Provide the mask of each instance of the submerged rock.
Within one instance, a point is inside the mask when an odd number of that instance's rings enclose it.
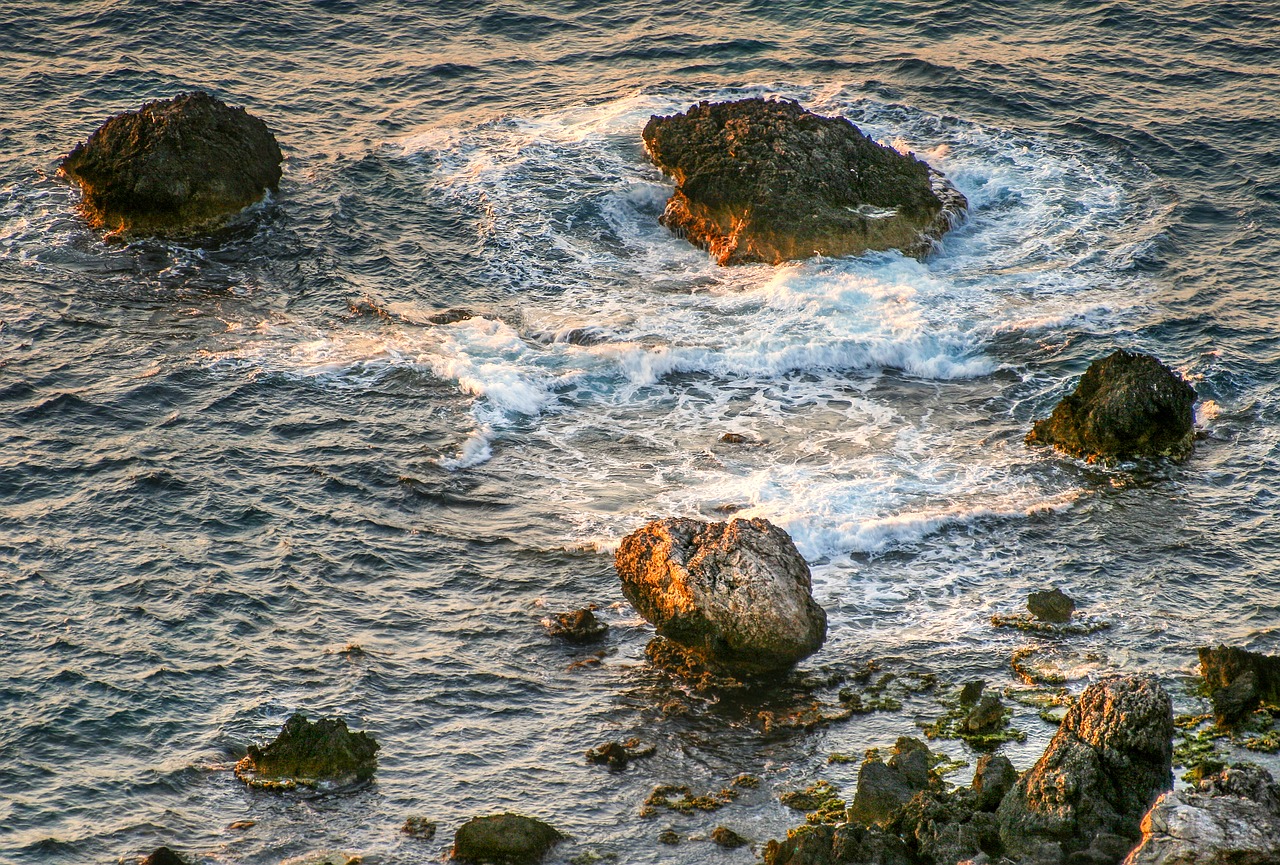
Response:
[[[194,92],[170,100],[150,102],[137,111],[118,114],[107,121],[63,160],[60,171],[83,189],[82,208],[91,226],[124,236],[184,236],[218,229],[239,212],[279,186],[282,153],[266,124],[239,108],[232,108],[206,93]]]
[[[345,787],[369,780],[376,771],[378,743],[365,732],[351,733],[342,719],[322,718],[311,724],[302,713],[296,713],[285,722],[278,737],[265,747],[249,746],[247,755],[235,767],[236,776],[251,787],[274,790],[290,790],[298,788]]]
[[[1052,861],[1075,855],[1074,862],[1118,861],[1138,839],[1140,821],[1154,800],[1172,785],[1173,708],[1168,694],[1151,678],[1128,676],[1107,678],[1088,687],[1067,714],[1044,754],[1005,796],[997,811],[1002,844],[1010,857]]]
[[[1225,726],[1233,726],[1259,706],[1262,701],[1280,704],[1280,658],[1260,654],[1237,648],[1221,645],[1215,648],[1203,647],[1198,650],[1202,676],[1209,691],[1217,724]]]
[[[401,833],[422,840],[431,840],[435,836],[437,829],[437,823],[420,816],[409,816],[401,828]]]
[[[1075,609],[1075,602],[1058,588],[1045,591],[1038,591],[1030,593],[1027,600],[1027,607],[1029,612],[1038,619],[1051,623],[1064,624],[1070,621]]]
[[[909,255],[923,255],[967,210],[966,198],[925,163],[870,140],[845,118],[824,117],[808,111],[795,102],[754,98],[722,103],[701,103],[678,115],[651,117],[642,134],[648,156],[677,183],[661,219],[665,226],[711,254],[722,265],[750,262],[776,263],[818,255],[839,256],[896,248]]]
[[[495,863],[499,865],[523,865],[537,862],[565,837],[545,822],[513,813],[474,818],[458,829],[452,855],[457,861],[475,863]]]
[[[1196,395],[1190,385],[1155,358],[1148,355],[1119,350],[1106,358],[1092,362],[1073,393],[1063,398],[1047,419],[1037,421],[1025,439],[1028,445],[1051,445],[1063,452],[1092,462],[1134,458],[1167,456],[1180,461],[1190,454],[1194,440],[1193,411]]]
[[[557,614],[542,622],[550,636],[576,643],[585,643],[600,640],[607,632],[609,627],[606,623],[600,622],[595,615],[592,606],[565,613]]]
[[[1164,793],[1141,822],[1142,842],[1125,860],[1124,865],[1273,865],[1280,862],[1280,788],[1266,770],[1251,766],[1230,767],[1200,782],[1195,789]]]
[[[706,655],[712,661],[733,669],[762,672],[787,668],[821,648],[826,634],[826,613],[812,598],[810,570],[785,531],[760,518],[708,524],[694,519],[674,518],[654,521],[623,539],[614,559],[626,598],[656,627],[658,634]]]

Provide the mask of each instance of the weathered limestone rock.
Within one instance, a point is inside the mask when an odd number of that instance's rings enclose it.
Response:
[[[751,262],[777,263],[819,255],[838,256],[895,248],[909,255],[923,255],[968,209],[965,197],[925,163],[869,140],[847,119],[819,116],[792,102],[754,98],[722,103],[699,103],[680,115],[651,117],[642,134],[649,157],[678,184],[662,215],[662,223],[700,248],[708,249],[721,265]]]
[[[498,865],[523,865],[540,861],[564,836],[545,822],[513,813],[474,818],[458,829],[452,855],[457,861],[473,863],[494,863]]]
[[[203,92],[193,92],[170,100],[148,103],[138,110],[113,116],[63,160],[60,170],[83,189],[82,209],[91,225],[122,236],[185,236],[213,230],[278,186],[283,158],[273,135],[262,121]]]
[[[818,650],[826,637],[826,614],[812,598],[810,570],[785,531],[760,518],[708,524],[694,519],[674,518],[654,521],[623,539],[614,559],[625,595],[641,614],[655,625],[659,635],[704,653],[712,662],[746,672],[784,669]]]
[[[1266,770],[1251,766],[1230,767],[1200,782],[1194,791],[1184,790],[1163,794],[1142,821],[1142,842],[1124,861],[1124,865],[1273,865],[1280,862],[1280,788]]]
[[[1215,648],[1203,647],[1198,650],[1202,674],[1209,690],[1216,720],[1220,725],[1232,726],[1259,706],[1263,700],[1274,703],[1280,702],[1280,657],[1269,656],[1237,648],[1221,645]]]
[[[1173,718],[1170,697],[1157,682],[1143,676],[1110,677],[1088,687],[1069,711],[1044,754],[1003,799],[998,810],[1000,838],[1009,857],[1051,861],[1073,855],[1081,862],[1117,862],[1139,837],[1139,823],[1153,801],[1172,786],[1172,752]]]
[[[1092,462],[1145,457],[1168,457],[1179,460],[1190,454],[1194,440],[1193,411],[1196,395],[1190,385],[1155,358],[1148,355],[1119,350],[1089,366],[1073,393],[1063,398],[1047,419],[1037,421],[1025,439],[1028,445],[1051,445],[1063,452]]]
[[[251,787],[274,790],[291,790],[299,788],[337,788],[349,786],[369,780],[376,770],[378,743],[365,732],[350,733],[343,719],[323,718],[311,724],[302,713],[295,713],[285,723],[279,736],[265,747],[249,746],[247,755],[235,767],[236,776]]]

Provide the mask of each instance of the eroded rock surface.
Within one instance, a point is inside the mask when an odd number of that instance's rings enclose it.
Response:
[[[1215,648],[1203,647],[1198,650],[1202,673],[1209,691],[1217,723],[1226,726],[1233,726],[1259,706],[1263,700],[1274,703],[1280,702],[1280,658],[1221,645]]]
[[[213,230],[278,186],[283,156],[267,124],[239,108],[232,108],[206,93],[196,92],[146,104],[140,110],[114,115],[63,160],[60,170],[83,189],[82,208],[91,226],[124,236],[185,236]]]
[[[645,618],[654,624],[659,635],[703,653],[717,664],[749,672],[784,669],[820,649],[826,634],[826,613],[812,598],[810,570],[786,532],[761,518],[716,523],[680,518],[656,520],[623,539],[614,559],[625,596]]]
[[[1068,712],[1046,751],[1004,798],[997,811],[1000,839],[1010,857],[1055,862],[1072,855],[1080,863],[1115,863],[1139,840],[1139,824],[1156,797],[1172,787],[1172,752],[1173,718],[1170,697],[1158,683],[1146,677],[1127,676],[1107,678],[1088,687]]]
[[[235,775],[251,787],[275,790],[290,790],[298,788],[333,788],[349,786],[369,780],[376,770],[378,743],[365,732],[349,732],[345,720],[323,717],[312,724],[302,713],[296,713],[285,722],[278,737],[265,747],[249,746],[247,755],[235,767]]]
[[[722,103],[701,103],[678,115],[651,117],[642,134],[651,159],[678,184],[661,219],[664,225],[710,253],[722,265],[750,262],[776,263],[818,255],[839,256],[896,248],[909,255],[922,255],[954,224],[961,220],[968,204],[963,195],[923,162],[871,141],[846,119],[819,116],[793,102],[754,98]]]
[[[1196,392],[1179,376],[1150,355],[1120,350],[1105,358],[1091,363],[1073,393],[1063,398],[1047,419],[1037,421],[1025,439],[1028,445],[1050,445],[1067,454],[1093,462],[1146,457],[1168,457],[1181,460],[1190,454],[1194,442],[1193,408]]]

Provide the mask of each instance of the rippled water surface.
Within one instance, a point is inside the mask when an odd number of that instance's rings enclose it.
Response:
[[[167,843],[210,862],[272,863],[325,848],[362,853],[370,863],[439,861],[465,818],[510,808],[545,818],[574,837],[551,861],[593,853],[639,863],[752,862],[699,839],[722,823],[761,843],[803,820],[775,795],[825,777],[852,790],[857,768],[826,757],[889,744],[943,712],[935,694],[902,691],[905,707],[808,732],[765,735],[759,714],[835,696],[816,681],[874,659],[890,672],[938,673],[941,693],[974,676],[1016,689],[1011,652],[1035,647],[1079,687],[1108,670],[1156,672],[1184,704],[1196,646],[1216,640],[1280,651],[1280,534],[1277,530],[1280,216],[1280,17],[1261,3],[745,2],[600,4],[0,2],[0,738],[0,860],[14,863],[124,861]],[[656,223],[671,187],[643,156],[638,135],[649,115],[751,94],[793,98],[925,157],[969,197],[971,216],[923,263],[894,254],[721,269]],[[611,558],[619,539],[654,515],[722,516],[767,516],[795,537],[832,623],[827,645],[787,683],[730,700],[690,694],[644,659],[651,629],[623,602]],[[199,87],[249,109],[273,127],[287,156],[280,191],[244,226],[207,244],[107,245],[81,222],[57,161],[110,114]],[[1194,383],[1203,438],[1186,464],[1096,468],[1024,448],[1022,437],[1095,358],[1120,346],[1152,351]],[[304,800],[246,792],[229,769],[248,743],[269,739],[293,710],[341,716],[382,743],[377,783],[358,793]],[[1053,583],[1112,628],[1065,641],[992,628],[988,619]],[[742,771],[764,784],[715,814],[639,813],[655,783],[718,789]],[[542,618],[589,602],[613,628],[599,648],[567,648],[544,635]],[[586,747],[635,734],[657,744],[657,755],[618,773],[585,763]],[[1053,730],[1022,706],[1012,721],[1028,738],[1006,751],[1024,769]],[[427,843],[397,832],[411,813],[440,823]],[[454,306],[476,315],[444,326],[429,317]],[[656,841],[667,826],[692,839],[672,848]]]

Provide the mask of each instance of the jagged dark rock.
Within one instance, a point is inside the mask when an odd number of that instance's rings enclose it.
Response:
[[[727,849],[737,849],[748,845],[750,841],[738,833],[724,826],[717,826],[711,833],[711,840],[720,847]]]
[[[1199,782],[1195,789],[1169,792],[1160,797],[1142,821],[1142,842],[1125,860],[1125,865],[1273,865],[1280,862],[1280,785],[1275,784],[1270,773],[1258,767],[1242,765],[1229,768]]]
[[[1211,698],[1217,723],[1224,726],[1233,726],[1259,706],[1261,702],[1280,703],[1280,658],[1222,645],[1215,647],[1203,647],[1198,650],[1201,671]]]
[[[549,636],[575,643],[589,643],[600,639],[608,632],[608,625],[596,618],[592,606],[569,612],[556,614],[543,622]]]
[[[983,695],[978,702],[968,714],[965,720],[965,726],[969,733],[976,734],[987,734],[995,732],[1003,726],[1005,707],[998,695],[989,692]]]
[[[1092,362],[1073,393],[1063,398],[1047,419],[1037,421],[1025,439],[1028,445],[1051,445],[1065,453],[1091,462],[1162,456],[1180,460],[1190,455],[1194,439],[1193,410],[1196,392],[1179,376],[1152,356],[1119,350],[1106,358]]]
[[[1058,588],[1045,591],[1036,591],[1029,594],[1027,601],[1027,607],[1030,613],[1038,619],[1052,623],[1061,624],[1069,622],[1075,610],[1075,602]]]
[[[188,236],[220,228],[236,214],[278,187],[283,156],[267,125],[240,108],[231,108],[205,92],[193,92],[168,100],[148,103],[138,110],[111,117],[61,162],[61,171],[83,189],[82,209],[91,225],[125,237],[148,236]]]
[[[633,760],[651,756],[655,750],[654,746],[644,744],[638,739],[634,738],[623,742],[612,741],[600,744],[588,750],[586,754],[588,760],[594,763],[603,763],[614,769],[623,769]]]
[[[763,851],[764,865],[840,865],[844,863],[860,865],[914,865],[905,845],[901,839],[876,827],[865,827],[851,823],[833,827],[827,824],[807,825],[790,832],[785,840],[769,840]]]
[[[662,223],[700,248],[708,249],[721,265],[755,262],[775,263],[817,255],[838,256],[895,248],[909,255],[923,255],[967,210],[965,197],[922,161],[871,141],[846,119],[819,116],[792,102],[754,98],[722,103],[701,103],[678,115],[651,117],[642,134],[649,157],[678,184],[662,215]]]
[[[983,756],[977,764],[971,787],[975,795],[975,807],[984,811],[995,811],[1004,797],[1018,780],[1018,774],[1009,759],[1001,755],[988,755]]]
[[[141,860],[140,865],[190,865],[190,861],[167,846],[161,846]]]
[[[472,863],[493,863],[497,865],[526,865],[540,861],[564,836],[545,822],[513,813],[474,818],[457,829],[452,856],[458,861]]]
[[[322,718],[311,724],[302,713],[295,713],[284,724],[281,732],[274,741],[262,748],[250,744],[247,755],[235,767],[235,775],[250,786],[262,789],[279,790],[326,787],[331,788],[348,786],[369,780],[376,771],[378,743],[365,732],[351,733],[342,719]]]
[[[401,833],[422,840],[431,840],[435,836],[437,829],[437,823],[420,816],[409,816],[401,828]]]
[[[1108,861],[1113,864],[1139,839],[1139,823],[1153,801],[1172,786],[1172,752],[1173,718],[1170,697],[1158,683],[1146,677],[1127,676],[1107,678],[1088,687],[1068,712],[1046,751],[1004,798],[997,811],[1001,841],[1007,854],[1016,859],[1056,861],[1073,856],[1081,863],[1105,862],[1118,845],[1121,853]]]
[[[787,668],[821,648],[826,634],[826,612],[812,599],[810,570],[785,531],[760,518],[708,524],[694,519],[672,518],[652,522],[623,539],[614,559],[625,596],[656,627],[658,634],[698,652],[717,665],[746,672],[764,672]]]
[[[918,793],[939,783],[937,776],[931,771],[929,748],[915,738],[901,737],[896,744],[892,754],[886,762],[876,758],[869,758],[861,765],[854,800],[848,811],[848,820],[865,825],[885,824]]]
[[[959,700],[961,704],[968,705],[975,704],[982,695],[985,685],[985,680],[973,680],[965,684],[960,691]]]

